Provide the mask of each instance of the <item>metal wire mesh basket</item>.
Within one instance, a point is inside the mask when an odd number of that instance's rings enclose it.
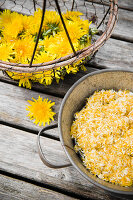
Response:
[[[41,13],[40,18],[35,24],[31,24],[34,30],[36,23],[38,28],[35,34],[31,36],[34,37],[34,47],[31,48],[30,53],[30,58],[25,62],[14,62],[14,59],[2,60],[4,59],[0,58],[0,69],[4,71],[12,78],[16,80],[23,79],[22,85],[31,88],[30,84],[26,83],[26,80],[29,81],[39,82],[45,84],[51,84],[53,79],[55,78],[58,80],[64,76],[67,69],[67,73],[73,71],[72,69],[73,65],[75,69],[74,74],[78,68],[77,66],[81,66],[81,62],[86,62],[108,39],[110,37],[115,25],[117,18],[118,9],[117,0],[46,0],[1,0],[0,5],[1,15],[7,9],[14,13],[15,12],[20,13],[24,16],[33,16],[35,11],[40,8]],[[59,34],[57,26],[52,27],[52,36],[48,34],[50,34],[51,29],[44,30],[44,23],[46,22],[47,14],[46,16],[47,11],[51,11],[50,21],[58,16],[59,23],[65,33],[66,40],[68,40],[69,46],[69,51],[64,54],[60,56],[51,56],[50,60],[45,59],[38,63],[35,62],[36,52],[40,52],[43,50],[47,54],[47,47],[45,51],[45,46],[40,45],[41,41]],[[70,33],[72,28],[74,33],[73,23],[72,25],[71,23],[69,28],[66,24],[66,19],[69,20],[69,24],[72,20],[68,14],[73,12],[78,15],[82,15],[80,20],[83,22],[87,21],[92,24],[89,26],[88,33],[90,42],[86,45],[80,45],[80,48],[76,48],[73,41],[75,40],[71,37],[75,37]],[[55,44],[55,51],[59,52],[62,48],[66,49],[65,42],[64,47],[60,46],[59,42]],[[77,40],[82,44],[82,40],[87,40],[86,33]],[[1,39],[2,37],[2,33],[6,30],[2,26],[0,21],[0,27]],[[27,49],[30,49],[31,44],[27,42]],[[10,42],[16,41],[15,39],[11,37]],[[78,31],[75,29],[74,35],[78,34]],[[16,55],[16,51],[12,57],[13,59]],[[97,35],[93,38],[94,31]],[[10,25],[7,30],[11,31]],[[52,45],[55,41],[51,39]],[[46,46],[51,45],[49,39],[49,44]],[[0,47],[2,46],[0,40]],[[16,36],[19,37],[20,33]],[[16,29],[13,26],[12,29]],[[78,65],[74,65],[75,62]],[[45,77],[51,77],[49,79]],[[58,40],[61,41],[61,38]]]

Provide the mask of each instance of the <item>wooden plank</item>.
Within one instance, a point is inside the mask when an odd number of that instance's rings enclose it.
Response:
[[[91,67],[87,67],[87,70],[86,71],[82,71],[82,70],[75,75],[74,74],[70,74],[65,76],[64,80],[60,80],[59,84],[57,84],[55,80],[52,84],[52,85],[45,86],[41,84],[35,83],[32,84],[32,89],[37,91],[40,92],[50,94],[61,97],[65,97],[64,96],[66,93],[75,82],[85,75],[92,72],[98,70],[96,69]],[[5,81],[12,84],[18,85],[18,82],[17,81],[13,81],[13,80],[4,75],[3,74],[1,70],[0,72],[0,80]]]
[[[128,0],[122,1],[124,0],[118,0],[118,5],[120,9],[122,9],[133,10],[133,1],[132,0]],[[100,4],[104,3],[106,5],[108,1],[104,0],[86,0],[86,1]]]
[[[44,99],[45,98],[47,98],[53,102],[55,102],[55,105],[53,106],[53,110],[56,114],[55,118],[54,116],[55,121],[50,124],[54,124],[57,123],[57,118],[59,109],[62,99],[60,98],[49,95],[48,95],[41,93],[32,91],[32,89],[29,93],[29,90],[24,88],[18,87],[13,85],[0,82],[0,120],[7,123],[10,123],[16,126],[20,126],[25,128],[37,131],[40,130],[40,127],[35,125],[31,120],[27,117],[28,111],[26,111],[26,105],[31,105],[26,101],[28,100],[32,100],[32,96],[33,97],[36,99],[37,99],[39,95]]]
[[[116,38],[116,39],[118,38],[133,42],[133,36],[132,32],[133,22],[133,12],[131,11],[120,9],[118,11],[118,19],[116,23],[115,27],[113,31],[112,36]],[[100,23],[104,15],[103,13],[106,13],[108,8],[108,6],[105,6],[97,4],[93,4],[94,6],[91,5],[91,3],[86,3],[87,11],[89,18],[94,15],[94,8],[96,12],[96,16],[98,17],[98,24]],[[104,31],[106,27],[105,24],[103,26],[102,24],[99,29],[103,31]],[[81,10],[84,14],[85,11],[83,10],[85,9]],[[105,20],[105,23],[106,23],[107,20]],[[83,2],[82,0],[81,2]],[[82,7],[80,8],[82,9]],[[106,19],[108,19],[107,17]]]
[[[28,111],[26,111],[26,105],[29,105],[27,101],[28,100],[32,100],[32,96],[36,99],[37,99],[39,95],[43,98],[47,98],[53,102],[55,102],[55,105],[53,106],[53,110],[56,114],[54,118],[55,120],[56,121],[50,123],[53,124],[57,123],[58,119],[58,114],[59,110],[62,100],[62,98],[56,97],[49,95],[43,93],[45,92],[54,93],[54,94],[63,96],[65,94],[72,84],[76,82],[79,78],[88,73],[95,70],[96,69],[89,68],[86,72],[82,73],[78,73],[77,77],[74,75],[66,78],[65,81],[57,85],[52,84],[52,86],[46,87],[42,85],[41,86],[36,84],[33,88],[38,91],[38,92],[20,87],[14,86],[16,85],[8,84],[0,81],[0,120],[3,122],[26,129],[33,131],[39,131],[42,126],[41,127],[37,126],[27,117]],[[48,132],[49,135],[58,138],[58,132],[53,130]],[[7,79],[3,76],[3,80]]]
[[[99,50],[96,54],[95,58],[91,61],[92,66],[104,68],[120,68],[129,69],[133,69],[133,43],[130,43],[118,40],[112,39],[110,38]]]
[[[133,32],[132,34],[133,30],[132,31],[133,23],[133,10],[131,11],[119,9],[118,12],[118,20],[112,34],[112,37],[115,37],[117,40],[117,38],[119,39],[120,38],[122,40],[126,40],[133,43]],[[132,2],[133,4],[133,1]]]
[[[109,193],[95,186],[82,177],[73,166],[61,169],[51,169],[45,166],[40,159],[37,150],[36,143],[37,137],[33,134],[16,129],[6,126],[0,125],[1,130],[0,133],[0,162],[1,170],[23,177],[25,177],[28,179],[33,180],[40,183],[55,187],[64,191],[69,192],[82,197],[82,199],[86,198],[90,199],[107,200],[126,199],[130,199],[130,197],[126,197],[122,196],[115,197],[114,194]],[[47,158],[54,163],[62,164],[63,163],[67,163],[68,161],[59,141],[57,141],[43,137],[41,139],[41,143],[44,151]]]
[[[70,197],[66,195],[50,190],[43,187],[40,187],[29,183],[12,178],[5,176],[1,175],[0,178],[0,199],[3,200],[14,200],[19,199],[24,200],[28,199],[29,200],[44,200],[42,199],[48,200],[52,199],[55,200],[59,199],[60,200],[69,200],[78,199],[76,198]]]
[[[133,10],[133,1],[131,0],[122,1],[124,0],[118,0],[118,4],[120,8],[126,9]]]

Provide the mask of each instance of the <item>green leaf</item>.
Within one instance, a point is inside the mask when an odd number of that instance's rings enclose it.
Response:
[[[89,28],[89,34],[92,36],[98,33],[98,29],[96,28]]]

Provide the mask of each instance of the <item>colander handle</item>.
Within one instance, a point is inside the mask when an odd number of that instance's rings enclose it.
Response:
[[[62,165],[57,165],[53,164],[47,160],[42,150],[40,142],[40,136],[42,136],[45,131],[51,129],[51,128],[55,128],[59,125],[58,124],[54,124],[54,125],[49,126],[41,129],[38,134],[37,138],[37,142],[38,152],[41,159],[44,164],[49,167],[52,168],[56,169],[57,168],[62,168],[66,167],[71,166],[71,163]]]

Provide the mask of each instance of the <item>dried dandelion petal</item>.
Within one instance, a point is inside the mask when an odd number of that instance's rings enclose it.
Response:
[[[51,120],[54,120],[54,118],[53,118],[55,114],[52,110],[52,106],[56,103],[54,102],[52,102],[47,99],[44,99],[44,100],[39,96],[37,100],[33,98],[32,97],[33,101],[29,100],[28,99],[28,103],[31,105],[27,105],[26,111],[27,109],[29,112],[27,116],[31,119],[29,120],[34,120],[34,122],[37,126],[38,123],[39,126],[43,125],[44,127],[46,123],[49,124],[50,124]]]
[[[129,91],[125,90],[122,91],[120,90],[117,92],[113,90],[102,90],[94,93],[91,97],[90,96],[87,100],[86,106],[79,112],[75,114],[75,120],[72,125],[71,130],[71,135],[76,141],[76,151],[82,151],[84,156],[82,157],[83,163],[90,172],[102,179],[109,182],[123,186],[133,186],[133,93]]]

